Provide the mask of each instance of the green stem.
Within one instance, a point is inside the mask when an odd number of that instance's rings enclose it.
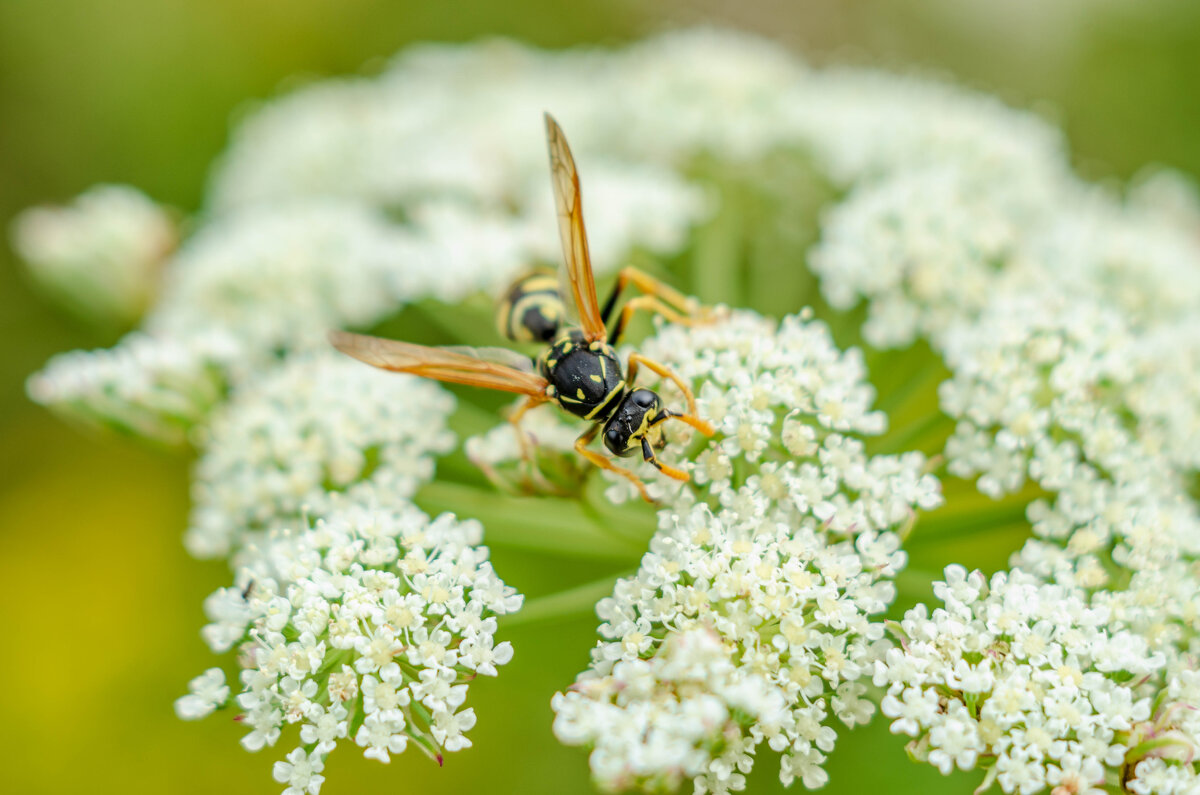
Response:
[[[877,348],[869,344],[863,346],[865,363],[868,378],[877,390],[876,408],[886,409],[882,402],[890,399],[894,392],[911,379],[913,373],[921,371],[928,366],[929,351],[918,343],[902,349],[888,348]],[[859,303],[856,308],[864,305]]]
[[[902,380],[885,390],[881,389],[877,407],[893,418],[901,415],[916,402],[927,403],[928,392],[932,390],[936,395],[936,386],[951,375],[940,359],[922,343],[916,343],[917,350],[912,353],[914,361],[905,356],[905,364],[911,363],[916,365],[916,369],[909,369],[906,376],[901,372]]]
[[[451,512],[463,517],[476,518],[484,524],[487,543],[494,545],[530,549],[568,557],[600,558],[630,561],[639,559],[645,550],[645,544],[624,539],[596,524],[574,500],[546,497],[513,497],[482,489],[457,484],[435,482],[426,485],[418,492],[415,501],[423,510],[432,513]]]
[[[918,527],[924,528],[933,523],[955,521],[969,521],[976,516],[990,513],[1008,506],[1018,506],[1023,510],[1032,502],[1048,494],[1035,483],[1029,481],[1022,490],[997,499],[979,491],[973,482],[951,476],[944,476],[942,480],[945,504],[934,511],[924,515]]]
[[[942,578],[940,574],[917,568],[907,567],[898,573],[894,580],[898,594],[903,593],[915,592],[925,594],[930,592],[931,583]]]
[[[468,437],[485,433],[505,421],[503,417],[495,411],[481,406],[469,400],[459,397],[456,402],[456,407],[451,420],[451,426],[460,436],[464,440]]]
[[[873,453],[878,454],[892,454],[921,448],[915,442],[932,439],[940,435],[947,435],[954,428],[954,421],[935,408],[924,418],[903,428],[890,431],[873,446]]]
[[[1029,483],[1021,491],[998,500],[981,493],[970,482],[957,479],[947,479],[946,504],[941,508],[920,516],[907,546],[941,542],[1000,529],[1010,529],[1015,526],[1028,527],[1026,512],[1029,504],[1046,494],[1037,484]]]
[[[960,541],[973,536],[1005,532],[1018,528],[1028,529],[1029,525],[1025,518],[1024,510],[1016,507],[1009,507],[986,514],[982,514],[977,517],[967,517],[957,522],[939,523],[916,533],[908,544],[909,548],[919,547],[927,544]]]
[[[1177,746],[1183,749],[1189,749],[1191,745],[1181,738],[1176,736],[1170,736],[1151,739],[1137,745],[1126,753],[1125,762],[1127,766],[1135,766],[1137,762],[1148,757],[1156,750]]]
[[[487,482],[477,466],[473,463],[460,451],[455,451],[438,459],[436,465],[436,477],[442,481],[462,484],[483,486]]]
[[[439,329],[444,336],[471,344],[480,345],[500,344],[501,340],[495,325],[493,311],[490,304],[477,300],[469,300],[461,304],[448,305],[432,301],[419,303],[410,307],[426,325]]]
[[[743,222],[740,204],[743,200],[736,190],[736,186],[722,186],[720,208],[716,216],[696,232],[692,272],[695,294],[706,303],[726,303],[738,306],[739,292],[737,278],[742,261],[742,250]]]
[[[629,570],[621,573],[609,575],[579,586],[529,600],[519,612],[502,619],[502,626],[506,628],[531,623],[551,623],[587,614],[593,611],[597,602],[611,593],[616,580],[632,575],[635,571]]]

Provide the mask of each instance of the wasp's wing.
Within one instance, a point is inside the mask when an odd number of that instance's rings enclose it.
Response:
[[[368,364],[384,369],[439,380],[528,395],[543,395],[549,381],[536,374],[482,358],[473,349],[450,349],[424,346],[398,341],[334,330],[329,336],[330,342],[339,350]]]
[[[485,362],[502,365],[527,373],[535,373],[535,363],[532,358],[511,349],[499,347],[444,346],[440,350],[463,355]]]
[[[589,341],[606,339],[606,331],[597,298],[583,218],[580,184],[574,160],[561,128],[550,115],[545,115],[552,181],[564,254],[564,267],[567,278],[563,280],[568,285],[585,338]]]

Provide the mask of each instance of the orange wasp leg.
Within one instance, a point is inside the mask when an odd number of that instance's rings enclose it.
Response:
[[[635,267],[626,266],[618,274],[616,284],[601,313],[606,322],[609,319],[619,297],[623,290],[632,283],[644,294],[656,296],[679,312],[690,316],[699,312],[702,308],[696,299],[686,296],[674,288],[641,270]]]
[[[656,504],[655,500],[650,496],[643,481],[634,473],[630,470],[615,464],[605,456],[586,447],[598,434],[602,427],[600,424],[596,424],[583,433],[575,442],[574,449],[589,462],[602,469],[614,472],[628,479],[638,490],[644,500],[652,504]]]
[[[697,300],[682,293],[635,267],[629,266],[619,272],[616,283],[602,311],[602,318],[606,325],[611,317],[621,292],[632,282],[644,295],[633,299],[624,307],[612,335],[614,342],[619,340],[633,312],[639,309],[645,309],[662,315],[672,322],[688,326],[711,321],[713,313],[711,309],[701,306]]]
[[[677,312],[655,296],[643,295],[632,299],[625,304],[615,325],[611,337],[614,345],[621,340],[627,325],[635,312],[639,310],[646,310],[664,317],[671,322],[687,326],[695,325],[697,321],[691,317],[683,315]]]
[[[642,436],[642,450],[644,461],[655,467],[665,475],[679,481],[686,482],[690,480],[690,475],[684,471],[663,463],[658,460],[648,440]]]
[[[635,352],[630,354],[628,358],[627,375],[627,383],[632,385],[639,365],[643,365],[661,377],[671,380],[680,390],[684,394],[688,407],[688,414],[680,414],[672,413],[670,417],[684,422],[703,434],[710,437],[715,434],[715,429],[706,421],[699,418],[692,390],[676,375],[669,369],[655,361]]]

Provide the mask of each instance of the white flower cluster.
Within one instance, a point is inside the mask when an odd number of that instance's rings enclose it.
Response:
[[[1200,298],[1200,243],[1195,236],[1198,201],[1194,186],[1165,171],[1145,180],[1125,201],[1072,175],[1060,138],[1050,126],[977,97],[956,96],[927,86],[925,91],[896,92],[896,98],[879,97],[879,107],[862,113],[864,131],[824,148],[830,162],[817,161],[839,183],[849,188],[848,196],[824,217],[822,239],[812,252],[810,263],[821,278],[821,291],[834,307],[845,309],[866,298],[869,317],[862,334],[876,347],[904,347],[922,335],[936,345],[952,343],[959,322],[970,326],[995,297],[1054,293],[1097,299],[1139,326],[1187,320]],[[856,100],[872,92],[869,76],[854,75]],[[888,128],[887,140],[864,141],[862,135]],[[874,91],[891,81],[876,76]]]
[[[996,273],[1013,254],[1019,229],[1017,215],[1000,206],[995,195],[981,188],[979,175],[965,174],[959,169],[948,168],[902,171],[890,178],[861,185],[831,211],[824,221],[821,241],[811,254],[811,266],[821,279],[822,292],[833,306],[846,311],[864,295],[871,299],[868,318],[863,328],[863,337],[879,348],[905,347],[918,337],[940,333],[953,319],[980,311],[990,298]]]
[[[402,207],[404,222],[395,219],[398,208],[376,206],[355,198],[303,197],[271,205],[248,205],[217,216],[185,242],[166,266],[161,299],[146,319],[145,327],[155,338],[195,359],[203,357],[204,339],[219,332],[239,339],[238,357],[226,364],[226,380],[237,381],[271,363],[279,353],[324,347],[329,328],[371,326],[408,304],[428,296],[453,303],[482,290],[494,293],[534,261],[555,261],[559,255],[543,153],[536,193],[531,186],[520,216],[502,207],[473,207],[448,199]],[[589,179],[589,200],[598,206],[622,209],[588,216],[597,244],[593,248],[598,270],[614,268],[633,246],[669,251],[681,247],[686,227],[706,210],[699,192],[663,169],[630,173],[626,165],[602,166]],[[94,370],[112,358],[128,358],[127,348],[137,345],[137,336],[126,338],[109,352],[82,353],[37,378],[76,386],[71,402],[60,399],[61,390],[29,388],[34,398],[62,410],[122,425],[120,407],[110,406],[106,390],[79,388],[92,383],[75,372]],[[135,392],[140,385],[136,379],[113,378],[115,391]]]
[[[619,197],[633,206],[596,199],[586,198],[588,219],[607,229],[686,228],[688,206],[696,197],[691,191],[662,193],[679,181],[674,169],[688,153],[703,150],[740,156],[761,153],[781,137],[772,123],[806,72],[789,54],[758,39],[727,33],[695,32],[662,36],[618,51],[539,52],[512,43],[492,42],[473,47],[428,46],[406,50],[379,77],[326,82],[265,106],[240,127],[214,178],[212,201],[219,208],[285,201],[298,196],[345,196],[362,198],[384,207],[402,207],[450,197],[477,207],[521,206],[533,200],[549,207],[542,114],[549,110],[564,125],[584,177],[585,198],[592,183],[627,182]],[[648,186],[666,199],[657,218],[645,215],[652,205],[638,192]],[[549,253],[558,255],[553,227],[542,237]]]
[[[429,381],[380,371],[332,351],[294,357],[262,379],[235,393],[197,436],[202,453],[194,472],[192,516],[184,543],[195,557],[227,557],[242,550],[262,533],[325,515],[337,504],[360,503],[378,494],[396,505],[407,503],[419,486],[433,478],[435,456],[446,452],[455,441],[446,424],[455,402],[452,396]],[[234,555],[231,562],[234,568],[245,562],[242,555]]]
[[[1135,477],[1144,466],[1162,468],[1153,456],[1133,450],[1137,443],[1122,421],[1120,394],[1133,372],[1123,352],[1130,338],[1119,314],[1091,303],[1053,297],[1026,296],[995,301],[976,323],[962,325],[946,346],[945,358],[955,376],[940,388],[942,407],[960,423],[946,447],[952,473],[964,478],[980,474],[979,489],[995,498],[1020,489],[1030,471],[1049,488],[1059,489],[1067,467],[1084,454],[1115,477]]]
[[[1188,471],[1194,471],[1196,450],[1187,447],[1200,427],[1200,411],[1185,399],[1200,381],[1200,372],[1190,360],[1196,337],[1171,346],[1161,329],[1140,335],[1125,314],[1093,300],[1053,296],[998,300],[969,328],[963,323],[945,350],[955,377],[940,388],[943,408],[960,420],[946,447],[950,471],[964,477],[979,475],[978,488],[998,498],[1020,488],[1028,477],[1050,496],[1032,502],[1027,513],[1035,535],[1014,558],[1014,565],[1045,580],[1091,590],[1114,589],[1096,596],[1113,601],[1113,611],[1172,660],[1184,661],[1200,649],[1194,619],[1200,606],[1200,511],[1187,493]],[[1169,321],[1165,327],[1177,332],[1180,324]],[[1174,387],[1171,397],[1158,391]]]
[[[880,346],[900,346],[926,336],[953,375],[938,391],[943,410],[958,423],[945,448],[948,470],[994,498],[1017,501],[1029,482],[1046,496],[1029,502],[1026,513],[1034,535],[1013,558],[1010,576],[991,585],[995,602],[1013,602],[1031,631],[1064,633],[1055,667],[1084,672],[1073,686],[1036,672],[1042,662],[1007,654],[1013,634],[992,624],[996,603],[977,604],[976,622],[954,617],[972,602],[934,613],[910,613],[909,623],[938,638],[933,650],[910,641],[921,637],[908,630],[876,679],[902,683],[885,705],[898,730],[920,739],[913,749],[941,769],[984,767],[1006,792],[1087,792],[1116,782],[1132,792],[1195,792],[1200,782],[1190,758],[1200,739],[1177,718],[1200,703],[1168,700],[1171,677],[1193,671],[1199,646],[1195,618],[1200,612],[1200,511],[1187,489],[1197,470],[1200,435],[1200,328],[1192,316],[1200,300],[1200,246],[1174,226],[1065,182],[1058,186],[1063,196],[1077,199],[1071,212],[1049,207],[1040,219],[1014,212],[983,190],[957,201],[942,201],[932,183],[912,175],[920,190],[879,203],[853,198],[833,215],[816,256],[824,264],[830,298],[848,308],[861,292],[872,302],[863,335]],[[1150,668],[1104,667],[1095,654],[1114,645],[1156,661]],[[1081,700],[1077,722],[1053,722],[1053,690]],[[1080,726],[1102,731],[1107,747],[1088,750]],[[976,679],[970,688],[954,685],[984,663],[995,678]],[[1076,644],[1082,621],[1092,626],[1089,657]],[[1073,605],[1077,615],[1042,614],[1044,604]],[[890,184],[863,188],[879,197],[901,184],[897,177]],[[863,262],[883,262],[885,273],[867,274]],[[1109,705],[1114,714],[1107,724],[1094,716]],[[1113,683],[1131,690],[1112,701]],[[1152,715],[1149,704],[1176,705]],[[869,244],[851,239],[872,229]],[[979,712],[986,699],[994,713]]]
[[[1058,481],[1041,485],[1056,491],[1062,489],[1061,463],[1044,460],[1053,446],[1059,459],[1080,456],[1116,482],[1145,482],[1157,490],[1178,491],[1183,478],[1200,468],[1200,403],[1200,325],[1192,318],[1166,321],[1147,329],[1138,329],[1123,310],[1088,297],[1020,294],[998,296],[972,323],[957,322],[942,349],[955,377],[941,388],[942,408],[960,423],[947,448],[952,471],[964,477],[982,473],[980,488],[994,497],[1019,489],[1027,476]],[[1070,440],[1076,446],[1063,448],[1057,443]]]
[[[593,663],[569,691],[554,698],[556,736],[566,743],[590,745],[593,777],[606,789],[640,788],[656,791],[692,778],[699,793],[743,790],[755,747],[762,741],[783,754],[781,780],[818,788],[828,778],[821,766],[838,736],[828,722],[832,715],[849,727],[868,720],[874,709],[860,680],[870,675],[884,630],[878,617],[895,597],[891,579],[905,563],[899,536],[918,510],[940,505],[940,489],[920,454],[867,457],[855,433],[880,433],[884,418],[869,408],[873,397],[857,351],[839,353],[822,324],[791,316],[778,325],[743,311],[716,323],[693,328],[665,327],[642,347],[701,388],[701,412],[719,431],[690,466],[695,485],[657,492],[674,505],[659,512],[660,528],[636,576],[619,582],[612,597],[599,603],[601,644],[593,651]]]
[[[327,330],[345,324],[370,325],[395,310],[400,297],[415,292],[429,265],[411,236],[373,208],[358,204],[311,201],[248,209],[241,213],[218,216],[188,239],[167,267],[162,297],[146,321],[148,329],[185,340],[210,327],[225,329],[242,341],[250,361],[259,361],[278,350],[301,350],[324,346]]]
[[[813,517],[797,528],[777,519],[737,520],[699,504],[679,516],[667,515],[636,577],[619,582],[613,596],[598,604],[603,641],[593,653],[593,663],[569,691],[554,696],[555,733],[564,743],[593,745],[590,760],[593,776],[605,790],[641,788],[652,792],[675,787],[692,778],[699,793],[743,790],[757,744],[764,742],[783,755],[781,780],[788,785],[797,777],[810,789],[828,780],[822,765],[838,734],[827,722],[834,715],[848,727],[867,721],[875,710],[860,679],[868,678],[884,625],[871,617],[883,612],[895,594],[890,579],[905,562],[896,533],[864,531],[852,539],[838,541]]]
[[[73,311],[95,320],[127,327],[138,319],[156,292],[159,269],[176,243],[175,224],[169,213],[134,188],[116,185],[100,185],[87,190],[66,207],[39,207],[25,211],[14,220],[13,239],[15,249],[38,284]]]
[[[995,723],[983,745],[927,757],[941,768],[985,766],[1007,791],[1081,792],[1106,779],[1135,792],[1191,792],[1200,787],[1191,755],[1200,738],[1177,719],[1200,703],[1168,696],[1173,678],[1195,669],[1200,586],[1200,515],[1193,490],[1200,463],[1200,253],[1196,189],[1177,177],[1161,173],[1122,198],[1073,177],[1054,134],[1032,119],[975,104],[976,143],[960,136],[972,124],[955,115],[901,118],[863,130],[889,129],[889,135],[840,166],[852,143],[827,147],[823,166],[848,195],[822,217],[822,238],[809,257],[827,301],[843,311],[867,300],[863,337],[877,348],[903,348],[924,337],[953,374],[938,390],[942,408],[957,424],[944,449],[949,473],[974,480],[982,493],[1026,510],[1034,536],[1012,559],[1011,582],[1054,589],[1109,622],[1100,629],[1132,638],[1162,660],[1140,685],[1139,697],[1178,706],[1153,715],[1139,712],[1120,753],[1072,756],[1034,759],[1028,779],[996,771],[1015,762],[1005,748],[1021,748],[1027,726],[1019,720]],[[917,735],[928,745],[964,738],[964,715],[977,717],[978,694],[942,687]],[[986,628],[970,624],[940,640],[946,655],[968,658],[991,643]],[[888,659],[898,682],[927,669],[918,651],[906,646]],[[1167,749],[1139,762],[1141,735],[1149,744],[1169,735]],[[1094,676],[1078,686],[1085,697],[1106,698],[1105,684]],[[885,101],[868,115],[877,120],[889,105]]]
[[[248,731],[241,744],[251,752],[275,745],[288,725],[299,725],[299,746],[274,767],[274,776],[291,793],[318,792],[325,759],[341,739],[359,745],[367,757],[386,762],[411,742],[440,763],[443,754],[471,746],[465,733],[477,722],[472,708],[463,708],[469,682],[477,676],[492,676],[513,657],[510,643],[495,641],[498,616],[519,610],[523,598],[499,579],[488,561],[480,524],[445,515],[434,520],[410,507],[351,507],[333,512],[310,528],[278,532],[262,543],[259,557],[239,574],[240,585],[215,592],[205,604],[212,622],[203,633],[215,653],[238,648],[241,692],[234,697]],[[190,694],[179,699],[175,708],[182,718],[199,718],[224,705],[230,691],[216,668],[193,681]]]
[[[696,388],[699,413],[714,425],[718,435],[706,446],[680,463],[704,489],[706,497],[745,518],[764,515],[767,503],[777,501],[797,519],[810,512],[837,532],[888,527],[909,519],[913,505],[927,510],[941,504],[937,479],[922,474],[925,462],[920,455],[866,457],[862,442],[849,434],[878,435],[886,430],[886,416],[870,408],[875,396],[858,349],[839,351],[824,324],[810,320],[807,311],[777,324],[751,312],[735,311],[725,320],[693,327],[667,326],[638,346],[641,353],[663,364]],[[677,482],[659,479],[650,485],[651,494],[670,504],[690,504],[696,492]],[[659,390],[670,409],[683,411],[682,398],[672,383],[643,370],[637,383]],[[626,481],[610,475],[615,484],[609,494],[617,500],[636,496]],[[691,433],[673,434],[685,425],[669,423],[669,439],[686,440]],[[662,456],[669,461],[674,448],[669,446]]]
[[[907,613],[899,628],[902,647],[889,651],[886,662],[877,662],[874,683],[888,690],[881,709],[892,721],[892,731],[913,737],[909,752],[948,773],[953,769],[988,768],[988,783],[996,780],[1005,792],[1029,795],[1050,787],[1057,793],[1105,793],[1106,770],[1119,769],[1138,742],[1136,728],[1151,717],[1154,686],[1148,683],[1163,670],[1166,657],[1151,650],[1144,637],[1130,630],[1108,606],[1091,604],[1085,591],[1043,582],[1018,570],[994,575],[989,583],[981,573],[950,565],[934,592],[945,605],[930,612],[923,604]]]
[[[1195,450],[1186,443],[1196,438],[1200,410],[1185,398],[1200,380],[1200,370],[1190,358],[1197,342],[1176,336],[1182,324],[1165,318],[1163,327],[1140,334],[1127,313],[1087,298],[1051,297],[997,300],[968,331],[964,323],[947,346],[947,360],[956,374],[941,389],[943,407],[960,421],[946,448],[951,470],[964,477],[979,474],[978,488],[999,497],[1030,479],[1049,495],[1030,504],[1027,513],[1034,535],[1013,558],[1013,575],[1032,575],[1106,617],[1106,631],[1144,645],[1166,661],[1142,679],[1140,692],[1159,704],[1175,705],[1132,729],[1122,740],[1123,753],[1095,757],[1093,764],[1128,767],[1128,788],[1134,792],[1195,792],[1200,780],[1189,760],[1200,741],[1194,722],[1179,720],[1200,706],[1195,692],[1174,693],[1173,677],[1194,675],[1200,639],[1195,618],[1200,614],[1200,512],[1186,490],[1188,471],[1195,471]],[[1158,751],[1140,762],[1139,742],[1159,742]],[[969,632],[960,640],[968,650],[980,642]],[[1082,689],[1091,698],[1102,681]],[[1029,774],[1038,782],[1046,769]]]
[[[371,324],[395,310],[399,296],[432,272],[410,237],[367,208],[318,203],[256,210],[214,220],[185,242],[166,267],[161,298],[145,319],[145,332],[133,332],[109,351],[77,352],[56,360],[29,381],[31,397],[62,412],[100,424],[150,435],[141,429],[167,425],[179,432],[201,423],[218,401],[210,399],[184,414],[160,397],[154,365],[170,362],[170,383],[204,381],[238,385],[277,364],[280,353],[325,347],[326,331],[344,324]],[[222,345],[220,358],[212,355],[213,340],[236,340],[236,345]],[[130,410],[136,410],[138,424],[129,422]]]
[[[228,388],[229,373],[241,356],[241,343],[222,330],[200,333],[185,343],[171,337],[161,337],[133,331],[115,348],[90,351],[72,351],[54,356],[40,372],[30,377],[26,387],[31,398],[73,419],[169,444],[181,444],[186,440],[189,430],[223,400]]]

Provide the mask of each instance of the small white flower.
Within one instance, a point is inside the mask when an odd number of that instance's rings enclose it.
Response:
[[[348,726],[347,722],[348,712],[339,702],[328,709],[315,705],[308,716],[309,722],[302,726],[300,732],[301,741],[307,745],[314,745],[316,753],[327,754],[336,746],[336,741],[347,736]]]
[[[471,741],[463,734],[476,724],[476,717],[473,709],[468,709],[455,713],[447,710],[439,711],[435,716],[435,722],[432,728],[432,733],[436,741],[447,751],[457,751],[471,746]]]
[[[225,684],[225,674],[221,668],[211,668],[189,682],[189,694],[179,698],[175,703],[176,714],[183,720],[195,720],[206,716],[228,701],[231,689]]]
[[[279,761],[274,764],[273,776],[277,782],[289,785],[284,791],[283,795],[318,795],[325,776],[319,775],[324,770],[324,755],[317,751],[307,754],[303,748],[297,748],[287,755],[287,761]]]
[[[356,734],[354,740],[356,744],[366,749],[363,756],[385,763],[390,762],[390,754],[403,752],[407,746],[408,738],[403,732],[404,722],[393,720],[383,713],[368,715]]]

